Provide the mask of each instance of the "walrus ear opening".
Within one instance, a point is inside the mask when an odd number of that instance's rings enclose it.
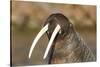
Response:
[[[70,23],[69,27],[69,31],[68,34],[75,33],[75,27],[74,29],[75,26],[71,23]]]

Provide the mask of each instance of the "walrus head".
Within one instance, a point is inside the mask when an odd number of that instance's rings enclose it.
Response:
[[[68,19],[69,18],[67,18],[63,15],[59,13],[55,13],[57,14],[53,14],[48,17],[44,25],[44,26],[38,34],[34,40],[32,45],[30,49],[29,55],[29,59],[30,58],[33,50],[37,42],[44,33],[47,33],[49,40],[50,40],[47,47],[43,58],[45,59],[48,54],[49,51],[54,41],[54,40],[61,39],[68,35],[70,30],[70,27],[72,27],[72,25]]]

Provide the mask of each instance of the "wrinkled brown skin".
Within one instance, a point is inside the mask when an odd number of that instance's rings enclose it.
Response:
[[[49,30],[47,32],[48,38],[50,39],[55,27],[57,26],[55,25],[59,24],[61,27],[61,33],[62,34],[58,33],[53,43],[50,51],[50,53],[49,57],[50,55],[49,62],[47,63],[51,64],[55,64],[68,63],[83,62],[95,61],[96,59],[89,47],[88,47],[82,39],[75,30],[72,24],[68,19],[69,18],[67,18],[63,15],[59,13],[55,14],[53,14],[49,16],[45,24],[45,26],[48,22],[49,24]]]

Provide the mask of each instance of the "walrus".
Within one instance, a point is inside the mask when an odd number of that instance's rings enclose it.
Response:
[[[38,34],[34,40],[32,45],[30,49],[29,56],[30,59],[33,50],[37,42],[44,33],[46,33],[48,37],[49,41],[49,42],[46,49],[43,59],[45,59],[48,55],[49,53],[49,57],[48,64],[54,64],[69,63],[84,62],[86,62],[95,61],[96,59],[92,51],[91,50],[80,36],[78,32],[77,33],[73,25],[69,19],[67,17],[60,13],[54,13],[56,14],[51,14],[47,19],[44,24],[44,26]]]

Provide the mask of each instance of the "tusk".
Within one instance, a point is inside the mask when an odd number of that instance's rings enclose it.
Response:
[[[30,49],[29,54],[29,58],[30,58],[33,50],[37,42],[44,33],[48,30],[48,25],[50,24],[48,24],[44,26],[38,34],[34,40]]]
[[[61,27],[58,25],[57,25],[53,33],[52,34],[51,38],[46,49],[43,59],[45,59],[48,53],[53,42],[57,34]]]

